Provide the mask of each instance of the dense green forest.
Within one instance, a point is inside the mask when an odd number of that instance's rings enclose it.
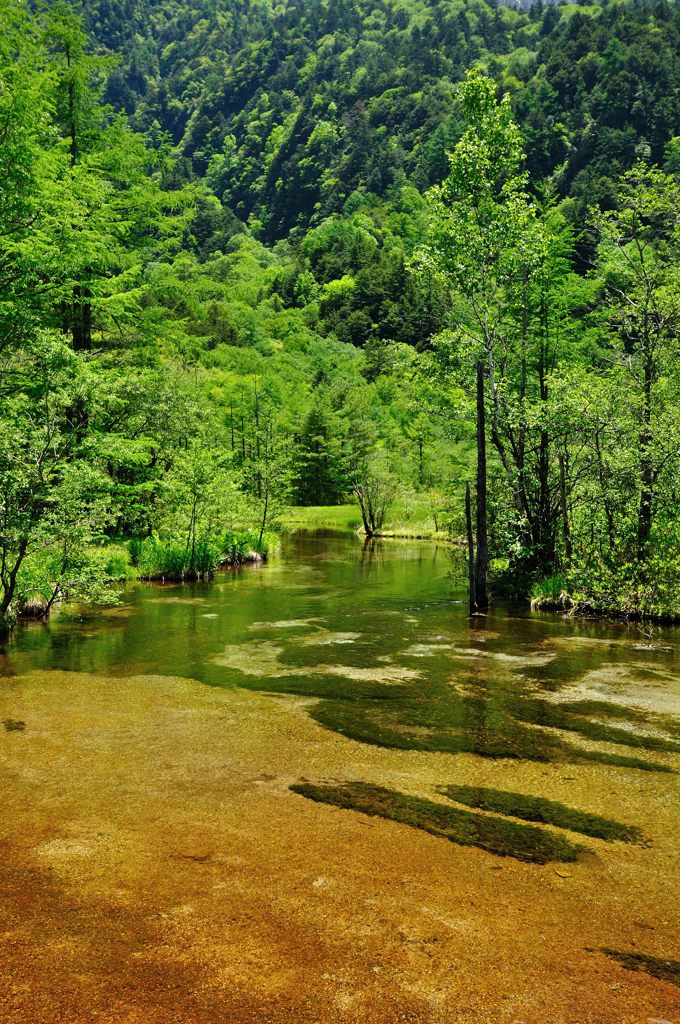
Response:
[[[60,599],[107,600],[119,578],[208,576],[220,562],[261,556],[276,543],[275,528],[287,506],[360,503],[366,534],[379,532],[391,503],[426,511],[432,531],[469,541],[472,605],[483,611],[490,591],[615,614],[680,614],[680,365],[678,361],[680,202],[680,7],[663,3],[532,6],[527,13],[478,0],[271,3],[264,0],[104,0],[78,5],[0,2],[0,620],[10,625],[19,613],[45,614]]]

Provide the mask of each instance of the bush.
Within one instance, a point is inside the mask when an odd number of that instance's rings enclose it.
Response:
[[[626,559],[623,553],[618,561],[597,557],[590,553],[588,557],[576,557],[568,573],[564,574],[557,573],[536,583],[532,590],[532,607],[548,609],[573,609],[576,613],[588,615],[607,615],[618,618],[671,620],[680,617],[680,558],[670,537],[665,548],[660,547],[648,560]]]
[[[556,573],[551,576],[543,579],[534,584],[531,593],[531,604],[534,609],[565,609],[572,607],[573,602],[569,592],[569,583],[566,577],[560,573]]]
[[[100,566],[105,581],[115,582],[133,578],[135,574],[132,570],[132,562],[129,551],[122,545],[108,545],[102,548],[92,550],[91,555]]]
[[[208,538],[198,539],[192,548],[184,542],[173,540],[163,540],[155,536],[142,540],[130,541],[130,558],[136,566],[140,577],[144,579],[165,579],[174,580],[210,578],[220,564],[241,564],[255,559],[255,552],[265,558],[268,550],[265,536],[260,551],[257,551],[257,538],[253,532],[226,531],[220,542]]]
[[[141,560],[144,541],[139,538],[131,538],[128,544],[130,562],[133,567],[137,567]]]
[[[189,560],[189,552],[185,544],[169,541],[163,541],[156,537],[150,537],[141,542],[136,542],[135,549],[135,554],[140,577],[144,579],[182,579],[186,576]]]
[[[48,615],[52,606],[63,601],[74,601],[106,605],[117,604],[118,598],[115,590],[110,584],[128,579],[132,575],[127,553],[124,547],[116,545],[90,545],[79,548],[74,548],[66,553],[61,546],[52,547],[31,556],[24,561],[17,581],[16,598],[17,611],[22,615],[39,618]]]
[[[599,561],[580,567],[575,567],[570,576],[572,597],[576,610],[585,613],[603,613],[626,618],[643,618],[674,619],[680,616],[680,559],[673,555],[672,548],[655,553],[649,560],[642,562],[630,560],[611,565]]]
[[[239,564],[246,560],[247,558],[254,549],[256,539],[253,534],[249,532],[227,531],[223,539],[222,546],[222,553],[225,561],[231,564]]]

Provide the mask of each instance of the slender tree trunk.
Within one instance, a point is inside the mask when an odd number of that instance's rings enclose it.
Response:
[[[469,598],[469,610],[471,615],[475,613],[477,609],[476,603],[475,582],[475,554],[472,515],[470,486],[469,482],[466,482],[465,501],[466,528],[467,532],[468,558]]]
[[[653,372],[652,359],[648,354],[645,364],[643,419],[639,437],[640,453],[640,478],[641,488],[638,515],[637,545],[638,551],[638,559],[642,561],[648,558],[653,516],[654,478],[651,419],[652,415],[652,390]]]
[[[91,294],[87,288],[77,285],[73,288],[73,296],[71,320],[71,328],[74,350],[89,351],[92,347],[92,307],[89,301]],[[70,164],[73,169],[79,161],[80,151],[78,132],[78,102],[74,77],[70,74],[68,85],[68,107]],[[72,54],[70,48],[67,44],[65,52],[67,65],[70,69],[72,65]]]
[[[255,456],[257,461],[256,478],[257,495],[258,499],[262,499],[262,475],[259,463],[261,451],[260,436],[260,419],[259,396],[257,385],[257,378],[255,378],[254,389],[254,411],[255,433]]]
[[[476,610],[486,611],[489,604],[487,588],[488,556],[487,491],[486,423],[485,416],[485,390],[484,386],[485,370],[483,359],[477,362],[476,407],[477,429],[477,469],[476,492],[476,534],[477,544],[475,564],[475,588]]]
[[[23,538],[20,542],[16,560],[10,571],[3,574],[2,583],[2,598],[0,601],[0,632],[8,630],[11,624],[10,610],[14,597],[19,570],[24,560],[28,546],[28,541]]]
[[[265,488],[263,512],[259,534],[258,541],[258,550],[260,549],[265,528],[267,523],[269,499],[269,486],[267,482]]]
[[[190,575],[195,575],[195,559],[196,537],[196,511],[197,499],[195,494],[194,496],[190,521],[189,534],[187,540],[187,548],[190,548],[190,556],[189,571]]]
[[[538,478],[538,511],[533,523],[532,536],[534,547],[533,561],[537,570],[544,575],[549,575],[554,571],[556,556],[555,544],[556,536],[556,523],[553,518],[553,507],[550,490],[550,439],[548,431],[542,426],[539,439],[538,462],[537,472]],[[544,415],[548,399],[548,386],[546,376],[546,358],[545,344],[542,344],[538,370],[541,405]],[[547,332],[547,324],[543,328]]]
[[[53,606],[61,592],[61,586],[58,581],[54,587],[51,595],[42,613],[41,618],[48,618]],[[61,569],[59,574],[62,579],[65,575],[68,568],[69,558],[68,546],[66,541],[64,541],[62,555]]]
[[[594,436],[594,442],[598,471],[598,480],[600,487],[602,506],[604,510],[607,523],[607,533],[609,548],[613,549],[615,544],[614,539],[615,534],[614,525],[614,517],[612,508],[607,493],[607,489],[608,479],[605,467],[600,440],[599,431],[596,430]]]
[[[88,289],[79,285],[74,287],[71,324],[71,329],[73,341],[73,346],[76,351],[90,351],[92,347],[92,308],[90,300],[90,293]]]
[[[555,524],[552,517],[552,503],[550,499],[550,436],[543,426],[539,443],[539,509],[537,533],[538,537],[537,568],[545,574],[550,574],[555,566]],[[542,352],[539,370],[539,384],[541,391],[541,402],[544,413],[548,402],[548,384],[546,380],[545,356]]]
[[[368,539],[373,536],[373,531],[370,524],[366,504],[366,498],[362,489],[360,486],[354,486],[354,492],[359,504],[363,524],[366,537]]]
[[[562,522],[562,533],[564,548],[564,562],[565,568],[569,568],[571,563],[572,555],[572,546],[568,510],[565,461],[563,454],[561,452],[558,457],[559,464],[560,484],[560,503]]]
[[[549,467],[549,434],[543,429],[540,433],[538,467],[539,489],[539,507],[536,526],[537,551],[535,556],[537,568],[543,573],[549,574],[554,569],[555,555],[555,533],[552,515],[550,492]]]

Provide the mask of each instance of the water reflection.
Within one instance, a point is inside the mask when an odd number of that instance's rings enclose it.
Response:
[[[677,720],[671,716],[680,699],[677,665],[678,629],[659,630],[651,642],[633,626],[568,620],[515,608],[495,608],[487,618],[467,618],[464,588],[451,583],[451,551],[429,543],[369,540],[324,531],[286,537],[282,555],[268,566],[225,572],[213,584],[129,585],[122,593],[122,604],[114,609],[61,613],[49,624],[21,625],[2,654],[0,671],[6,678],[37,668],[127,676],[147,674],[189,677],[208,684],[317,697],[309,712],[322,725],[365,743],[401,749],[473,753],[487,758],[594,761],[638,769],[669,770],[668,755],[680,750]]]

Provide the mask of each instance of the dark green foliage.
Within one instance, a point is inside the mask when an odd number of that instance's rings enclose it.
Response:
[[[185,5],[134,0],[117,4],[96,0],[81,5],[91,34],[100,48],[122,54],[122,63],[109,80],[108,98],[135,115],[140,126],[166,129],[240,219],[255,216],[270,238],[285,236],[290,228],[339,210],[359,193],[384,194],[407,179],[422,189],[442,179],[448,170],[446,156],[460,135],[461,122],[452,102],[453,86],[476,61],[489,68],[502,88],[510,89],[528,147],[528,166],[535,180],[553,177],[562,195],[571,196],[580,217],[589,202],[610,201],[616,177],[640,155],[654,162],[663,161],[666,142],[680,133],[678,52],[680,23],[677,6],[630,2],[578,8],[547,7],[524,13],[494,7],[483,0],[460,9],[442,1],[413,0],[397,6],[366,0],[346,6],[323,0],[290,3],[273,18],[268,6],[250,1],[236,7],[228,0],[193,0]]]
[[[296,447],[292,486],[294,503],[303,506],[327,506],[339,503],[348,490],[342,438],[338,424],[332,422],[330,410],[317,402],[310,410],[300,433],[296,438]]]
[[[337,786],[302,783],[291,785],[291,790],[314,801],[402,823],[463,846],[474,846],[500,856],[509,856],[519,860],[540,864],[552,861],[575,861],[582,848],[549,831],[508,822],[501,818],[478,815],[381,787],[354,781]]]
[[[260,550],[290,504],[334,504],[354,496],[362,503],[366,533],[378,531],[395,504],[421,503],[457,534],[474,459],[472,364],[480,368],[476,413],[487,451],[484,563],[512,596],[526,598],[532,589],[584,611],[672,617],[680,607],[678,395],[678,137],[678,8],[636,2],[519,11],[476,0],[459,10],[446,1],[297,1],[275,9],[259,0],[100,0],[79,4],[89,37],[71,8],[56,2],[29,9],[17,0],[0,0],[0,178],[0,471],[5,499],[0,619],[10,625],[20,607],[48,608],[66,595],[97,599],[124,570],[92,554],[110,537],[140,537],[155,554],[146,572],[207,576],[220,558],[242,559],[240,534],[249,527]],[[598,740],[671,751],[672,743],[527,703],[511,710],[512,729],[465,729],[453,721],[444,742],[469,744],[493,757],[541,747],[529,735],[536,720]],[[447,260],[415,270],[434,224],[426,188],[443,180],[438,213],[454,219],[463,199],[486,215],[459,218]],[[487,96],[480,123],[468,93],[471,82]],[[495,109],[511,146],[498,141],[487,115]],[[466,181],[465,166],[475,139],[476,181]],[[473,305],[489,331],[471,330]]]
[[[488,788],[460,785],[449,785],[441,788],[441,792],[450,799],[457,803],[526,820],[555,826],[610,841],[638,842],[641,837],[640,830],[593,814],[576,810],[558,802],[542,798]]]
[[[678,134],[678,67],[672,55],[677,53],[680,25],[677,6],[656,5],[653,9],[641,2],[623,5],[604,5],[593,14],[576,12],[572,18],[549,16],[555,26],[543,33],[536,59],[542,73],[531,78],[517,100],[518,112],[526,134],[531,174],[541,179],[564,161],[559,173],[560,188],[572,196],[579,211],[594,203],[610,203],[617,177],[640,156],[654,163],[662,162],[667,139]]]

